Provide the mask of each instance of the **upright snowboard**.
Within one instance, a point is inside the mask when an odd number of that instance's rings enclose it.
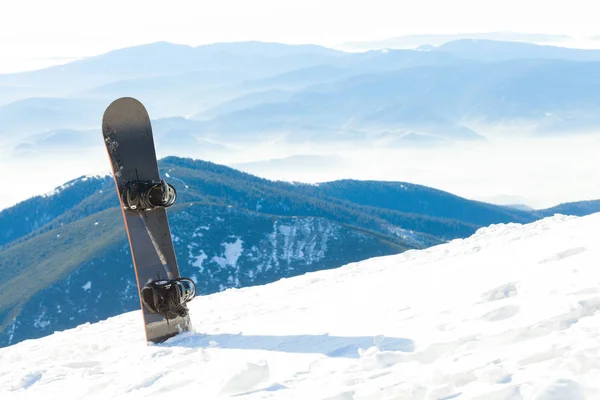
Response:
[[[151,342],[160,342],[181,332],[191,330],[191,323],[184,303],[195,296],[195,286],[192,295],[188,280],[180,277],[165,208],[171,205],[175,199],[175,189],[160,179],[150,120],[145,107],[135,99],[126,97],[115,100],[104,112],[102,127],[104,139],[111,164],[131,250],[145,326],[147,340]],[[167,301],[177,293],[182,294],[181,288],[188,290],[181,304],[168,307]],[[155,302],[163,299],[162,307],[152,307],[153,297]]]

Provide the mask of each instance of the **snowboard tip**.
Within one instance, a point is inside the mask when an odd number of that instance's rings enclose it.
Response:
[[[121,97],[114,100],[107,106],[106,111],[117,108],[128,107],[135,106],[144,108],[142,102],[135,98],[126,96],[127,97]]]
[[[133,117],[135,120],[135,115],[144,119],[149,119],[148,113],[142,102],[135,98],[131,97],[121,97],[111,102],[106,109],[103,116],[103,125],[110,121],[120,121],[129,120]]]

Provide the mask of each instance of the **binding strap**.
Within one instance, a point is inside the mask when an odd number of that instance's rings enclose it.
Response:
[[[125,208],[134,211],[145,211],[157,208],[166,208],[171,206],[176,202],[177,194],[175,187],[161,179],[160,182],[150,181],[130,181],[122,188],[121,195],[123,204]]]
[[[160,280],[151,282],[144,287],[141,292],[141,296],[142,302],[149,312],[162,315],[168,320],[176,316],[183,317],[188,316],[188,310],[185,304],[194,298],[196,294],[196,285],[190,278],[178,278],[171,280]]]

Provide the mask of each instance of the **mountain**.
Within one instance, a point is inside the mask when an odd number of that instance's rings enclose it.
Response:
[[[531,211],[535,210],[531,207],[525,204],[518,203],[516,204],[507,204],[503,206],[509,208],[511,209],[514,209],[522,211]],[[569,215],[572,215],[568,213],[566,213]]]
[[[472,201],[438,190],[408,183],[345,180],[314,185],[270,181],[205,161],[168,157],[160,161],[161,174],[176,186],[179,202],[170,212],[171,229],[182,274],[196,280],[201,295],[262,284],[318,270],[329,269],[375,256],[398,254],[409,249],[424,248],[471,235],[481,226],[510,222],[528,222],[553,214],[555,210],[524,211]],[[83,177],[67,183],[51,193],[33,198],[0,212],[0,326],[0,345],[8,345],[25,339],[39,337],[86,322],[95,322],[139,307],[131,258],[112,179],[108,177]],[[584,214],[600,211],[600,202],[561,205],[561,212],[575,211]]]
[[[393,233],[390,224],[400,225],[420,236],[420,245],[430,245],[445,240],[471,234],[478,226],[451,218],[443,219],[388,209],[365,206],[314,191],[314,187],[310,185],[271,181],[253,176],[230,168],[199,160],[185,159],[174,157],[168,157],[160,161],[162,174],[176,186],[178,193],[178,200],[183,203],[194,202],[225,205],[266,214],[290,217],[299,216],[321,217],[388,235]],[[90,181],[96,189],[95,193],[75,195],[71,190],[75,191],[79,186],[71,182],[56,190],[57,194],[62,194],[78,201],[76,204],[70,203],[68,207],[60,207],[41,223],[34,225],[45,231],[67,224],[95,213],[118,205],[114,192],[114,184],[108,179]],[[26,221],[35,220],[37,210],[49,208],[44,197],[36,197],[15,206],[25,212],[11,212],[14,208],[0,212],[0,222],[11,225],[19,225]],[[498,207],[502,212],[509,213]]]
[[[215,117],[222,114],[226,114],[251,108],[264,104],[280,102],[289,100],[295,92],[292,91],[276,89],[254,92],[234,98],[233,100],[225,101],[216,106],[192,116],[191,119],[201,120]]]
[[[198,140],[210,140],[222,143],[237,144],[284,137],[291,141],[345,141],[380,142],[390,146],[426,141],[441,142],[464,140],[483,140],[482,136],[471,126],[489,126],[518,123],[530,125],[521,133],[542,136],[596,131],[600,125],[596,110],[600,105],[596,94],[600,85],[599,62],[589,62],[540,59],[434,66],[420,66],[388,72],[364,73],[329,82],[288,89],[258,90],[225,100],[230,91],[217,95],[222,97],[220,105],[209,107],[211,102],[194,92],[197,99],[209,108],[195,114],[196,120],[182,117],[158,118],[155,124],[156,137],[176,134],[185,137],[192,143]],[[0,134],[24,137],[36,133],[64,129],[79,130],[94,127],[106,104],[98,99],[29,99],[0,107],[0,115],[7,121]],[[176,110],[175,102],[156,113],[157,117]],[[180,101],[187,101],[186,92],[182,89]],[[188,110],[195,108],[195,101],[189,100]],[[149,108],[162,109],[150,101]],[[169,95],[161,100],[169,102]]]
[[[542,217],[551,216],[555,214],[563,214],[570,215],[583,216],[600,211],[600,201],[596,200],[590,201],[584,201],[568,203],[564,203],[548,209],[537,211]]]
[[[18,140],[14,146],[8,154],[22,159],[27,156],[32,157],[57,151],[79,151],[83,149],[88,149],[96,147],[101,144],[97,130],[58,129],[23,137]]]
[[[448,34],[428,34],[406,35],[398,37],[380,40],[356,42],[348,42],[340,44],[334,47],[346,51],[362,51],[378,49],[401,49],[416,48],[424,46],[438,46],[450,42],[460,40],[490,40],[508,42],[525,42],[538,44],[563,43],[568,43],[573,41],[572,37],[564,35],[539,34],[512,32],[490,32],[488,33],[470,33]]]
[[[53,92],[49,91],[48,92],[24,85],[19,85],[8,83],[4,84],[0,84],[0,106],[19,100],[23,100],[29,98],[39,96],[51,96]]]
[[[283,89],[291,89],[300,88],[319,83],[342,79],[360,73],[356,68],[344,67],[333,65],[319,65],[311,67],[298,69],[264,78],[243,81],[243,85],[248,88],[256,88],[261,89],[275,87]],[[338,63],[345,64],[348,57],[338,59]]]
[[[0,74],[0,85],[23,86],[34,87],[41,91],[53,90],[59,97],[120,81],[150,78],[157,77],[160,81],[164,76],[204,72],[208,74],[226,71],[236,73],[244,72],[246,76],[257,77],[266,76],[294,69],[321,64],[344,53],[335,50],[313,45],[289,45],[259,42],[223,43],[194,47],[162,42],[115,50],[104,54],[75,61],[67,64],[34,71],[12,74]]]
[[[278,399],[448,399],[452,398],[485,399],[580,400],[597,398],[600,393],[594,355],[600,351],[598,340],[600,321],[597,270],[600,213],[583,218],[558,216],[527,224],[497,225],[481,229],[471,237],[419,251],[371,259],[326,271],[314,272],[260,286],[231,290],[194,299],[189,305],[195,331],[181,334],[160,345],[145,345],[140,310],[0,349],[0,392],[7,398],[36,398],[60,393],[61,398],[101,397],[125,399],[179,397],[194,393],[203,398]],[[96,290],[95,280],[83,283],[82,292]]]
[[[462,58],[471,59],[487,62],[493,62],[520,59],[551,59],[575,61],[600,61],[600,50],[590,49],[579,49],[535,44],[531,43],[519,43],[493,40],[471,39],[463,39],[448,42],[434,49],[437,51],[449,53]]]
[[[113,181],[108,177],[83,177],[66,183],[52,192],[42,196],[38,196],[6,209],[0,211],[0,224],[3,228],[0,234],[0,249],[4,245],[13,242],[38,230],[60,217],[62,218],[61,224],[73,222],[82,216],[96,213],[106,208],[106,206],[97,201],[93,201],[95,197],[109,187]],[[118,198],[110,203],[110,206],[118,206]],[[82,210],[80,214],[76,214],[74,210],[77,206]]]
[[[176,116],[184,116],[194,114],[200,109],[204,109],[229,100],[247,92],[238,87],[246,78],[257,76],[250,71],[219,70],[217,71],[194,71],[162,76],[120,80],[78,92],[76,96],[88,99],[97,99],[105,101],[122,97],[133,97],[143,100],[153,118],[164,118]]]
[[[358,204],[441,218],[449,218],[463,221],[480,226],[486,226],[494,223],[505,222],[529,222],[533,220],[530,212],[521,212],[517,210],[509,210],[489,204],[465,199],[455,195],[428,187],[420,185],[397,182],[343,180],[319,184],[318,189],[325,195],[348,200]]]
[[[58,129],[82,129],[95,128],[98,124],[98,115],[102,115],[106,105],[103,101],[57,98],[29,98],[0,106],[0,120],[4,121],[0,129],[0,136],[11,140]]]
[[[596,110],[600,105],[597,93],[600,85],[599,62],[541,60],[514,60],[487,64],[477,63],[466,65],[407,68],[392,72],[364,74],[333,82],[311,86],[291,94],[268,92],[257,93],[236,104],[230,101],[225,109],[214,117],[196,125],[197,131],[214,138],[224,135],[232,140],[245,141],[285,134],[291,140],[338,141],[350,139],[372,143],[379,140],[395,140],[418,135],[438,140],[482,140],[481,136],[468,126],[476,124],[487,126],[516,123],[529,123],[530,127],[523,130],[522,135],[549,135],[596,131],[600,125]]]
[[[33,151],[28,137],[51,133],[97,129],[104,107],[119,96],[135,96],[146,104],[157,124],[156,133],[168,139],[176,133],[192,144],[199,140],[238,145],[277,138],[295,143],[309,141],[375,143],[385,147],[433,145],[459,141],[482,140],[488,129],[502,130],[503,126],[521,126],[520,135],[559,135],[594,132],[600,127],[600,120],[597,116],[600,51],[573,49],[524,43],[475,39],[451,41],[441,46],[408,50],[383,50],[349,53],[317,46],[295,46],[259,42],[225,43],[196,47],[159,43],[122,49],[59,66],[25,73],[0,75],[0,87],[9,88],[3,94],[0,117],[4,123],[0,130],[1,137],[8,140],[13,152]],[[90,145],[84,140],[78,148]]]

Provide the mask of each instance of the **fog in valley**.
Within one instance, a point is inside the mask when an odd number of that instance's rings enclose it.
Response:
[[[459,143],[428,147],[387,148],[377,144],[358,146],[341,143],[293,144],[275,140],[244,146],[228,145],[221,147],[211,143],[200,143],[195,147],[180,148],[156,147],[159,158],[172,155],[206,160],[225,165],[268,179],[314,183],[342,179],[404,181],[434,187],[468,198],[499,204],[523,204],[533,208],[547,208],[560,203],[600,198],[600,182],[596,177],[600,167],[600,135],[590,134],[568,137],[524,139],[496,139],[481,143]],[[92,136],[97,143],[86,148],[54,149],[32,154],[3,157],[0,163],[5,189],[0,199],[0,208],[5,208],[35,195],[43,195],[72,179],[85,175],[105,175],[111,173],[100,132],[94,132]]]

